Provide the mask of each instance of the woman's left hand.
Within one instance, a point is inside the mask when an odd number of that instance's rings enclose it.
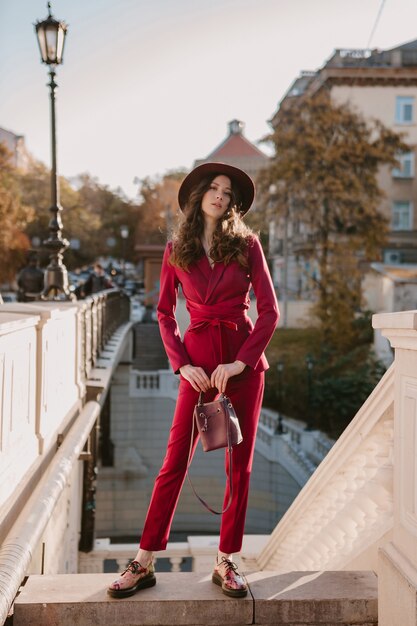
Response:
[[[236,360],[235,362],[226,364],[222,364],[218,365],[211,375],[210,382],[212,387],[216,387],[221,394],[225,392],[227,383],[229,378],[235,376],[239,374],[243,371],[246,366],[246,364],[241,361]]]

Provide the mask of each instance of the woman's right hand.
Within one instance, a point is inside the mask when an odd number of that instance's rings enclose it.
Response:
[[[183,366],[179,369],[180,373],[191,385],[198,392],[202,391],[206,391],[211,388],[210,380],[206,373],[201,367],[196,367],[189,364]]]

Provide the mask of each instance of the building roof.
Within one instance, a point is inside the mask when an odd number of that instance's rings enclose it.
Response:
[[[325,83],[334,84],[348,83],[365,84],[401,84],[406,85],[417,84],[417,40],[413,40],[387,50],[372,49],[336,49],[323,67],[315,71],[304,71],[295,79],[282,99],[280,104],[292,97],[300,96],[307,92],[313,93],[321,88]],[[276,112],[270,121],[273,125]]]
[[[235,119],[228,122],[228,134],[224,140],[212,151],[205,158],[195,160],[194,167],[206,162],[223,162],[242,169],[254,178],[261,169],[266,167],[270,158],[246,138],[243,134],[244,126],[244,122]]]
[[[244,137],[243,133],[244,127],[244,123],[235,119],[228,123],[229,133],[227,137],[207,156],[207,160],[213,159],[216,160],[246,156],[265,159],[267,159],[266,155],[252,143]]]
[[[374,271],[387,277],[397,283],[417,283],[417,264],[400,264],[396,265],[380,263],[371,263],[371,267]]]

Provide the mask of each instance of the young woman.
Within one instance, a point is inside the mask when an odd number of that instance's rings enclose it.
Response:
[[[159,301],[157,309],[161,335],[174,372],[180,375],[179,393],[164,462],[156,480],[137,555],[128,567],[110,587],[107,592],[114,597],[125,597],[156,583],[152,561],[153,552],[165,549],[175,509],[186,472],[194,408],[200,391],[204,391],[204,401],[211,401],[220,392],[225,392],[230,399],[238,416],[244,441],[233,449],[233,497],[231,505],[222,516],[219,548],[212,579],[227,595],[241,597],[247,595],[247,586],[233,561],[233,554],[241,549],[255,441],[264,388],[264,372],[268,367],[264,351],[277,325],[279,314],[275,293],[259,240],[241,219],[254,201],[254,185],[249,176],[240,169],[221,163],[205,163],[195,168],[183,181],[179,191],[179,205],[184,215],[178,231],[167,245],[162,263]],[[182,340],[175,316],[178,285],[181,284],[190,316],[190,323]],[[256,297],[258,317],[254,327],[247,315],[251,285]],[[224,496],[225,507],[230,497],[227,484]],[[194,449],[198,437],[195,433]]]

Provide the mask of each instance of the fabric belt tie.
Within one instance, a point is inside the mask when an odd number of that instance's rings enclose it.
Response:
[[[190,326],[188,329],[189,332],[198,332],[201,330],[210,326],[218,328],[219,336],[220,359],[220,363],[223,363],[223,349],[222,334],[221,332],[222,326],[229,328],[229,329],[237,331],[238,327],[237,323],[227,319],[217,318],[200,317],[196,320],[192,321]]]
[[[192,322],[189,328],[189,332],[197,332],[208,326],[219,327],[223,325],[228,328],[234,330],[238,329],[237,323],[230,320],[223,319],[219,318],[200,318],[197,322]]]

